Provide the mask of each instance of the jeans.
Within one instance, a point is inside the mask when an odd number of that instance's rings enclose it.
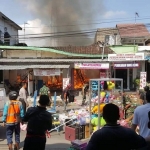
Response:
[[[66,101],[64,100],[63,99],[64,110],[66,110],[67,104],[68,103],[66,99]]]
[[[20,124],[19,123],[15,125],[6,125],[6,132],[7,144],[11,144],[14,142],[12,140],[13,136],[13,132],[15,132],[15,141],[16,143],[20,143]]]

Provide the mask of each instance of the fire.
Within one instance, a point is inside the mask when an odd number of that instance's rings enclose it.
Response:
[[[85,70],[74,69],[74,89],[81,89],[85,83],[89,81],[90,80],[86,77],[85,72]]]

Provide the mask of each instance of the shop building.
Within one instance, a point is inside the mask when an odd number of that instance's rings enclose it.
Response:
[[[108,54],[108,61],[110,62],[111,68],[112,77],[117,78],[122,78],[123,80],[123,85],[124,89],[128,90],[132,90],[134,87],[133,82],[135,78],[140,76],[140,72],[145,71],[145,53],[143,52],[138,52],[138,46],[112,46],[111,49],[113,49],[116,53],[119,49],[120,50],[120,54],[119,52],[115,54]]]
[[[0,49],[4,49],[3,54],[0,60],[0,68],[3,72],[3,80],[5,84],[9,83],[12,85],[16,85],[24,81],[29,80],[32,85],[30,89],[32,93],[35,89],[35,88],[39,89],[42,85],[43,80],[47,82],[51,89],[58,90],[62,90],[63,78],[69,78],[72,85],[74,89],[80,89],[87,80],[91,78],[92,75],[94,79],[95,78],[100,77],[100,72],[106,72],[109,68],[109,64],[107,59],[108,55],[114,53],[110,48],[106,47],[104,51],[103,56],[101,55],[103,50],[99,45],[94,45],[87,47],[79,47],[59,48],[55,49],[49,48],[26,47],[4,46],[0,46]],[[93,75],[93,65],[94,69],[95,73]],[[88,72],[91,66],[92,70]],[[84,69],[83,66],[87,66]],[[81,69],[76,69],[79,67]],[[86,73],[86,76],[83,74]]]

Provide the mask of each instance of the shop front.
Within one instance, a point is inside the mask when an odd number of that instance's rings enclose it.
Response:
[[[47,86],[51,89],[52,93],[54,91],[62,91],[63,82],[63,78],[67,78],[69,75],[69,69],[70,65],[44,65],[40,64],[38,65],[19,65],[21,66],[13,65],[5,65],[5,67],[0,66],[0,69],[3,70],[4,77],[3,78],[5,86],[8,92],[7,93],[11,90],[17,88],[17,92],[20,89],[21,85],[21,83],[25,82],[28,83],[28,92],[31,94],[33,94],[35,90],[39,90],[42,86],[43,85],[43,81],[46,82]]]
[[[109,73],[109,63],[76,63],[75,62],[74,67],[72,70],[73,81],[74,89],[80,89],[82,88],[84,84],[89,82],[89,79],[100,78],[104,78],[108,77]]]
[[[115,78],[122,78],[123,80],[123,88],[127,90],[132,90],[134,88],[134,84],[133,83],[135,78],[140,76],[140,72],[143,71],[145,71],[145,64],[144,57],[144,53],[138,53],[134,54],[109,54],[108,57],[108,61],[111,62],[111,68],[112,76]]]

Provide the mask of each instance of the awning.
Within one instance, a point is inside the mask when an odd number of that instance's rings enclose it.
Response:
[[[44,69],[51,68],[56,68],[61,69],[65,68],[63,69],[68,68],[71,66],[69,65],[0,65],[0,70],[20,70],[27,69],[40,68],[38,69],[42,68]]]
[[[38,63],[82,63],[86,62],[88,63],[92,62],[90,63],[106,62],[109,60],[107,59],[102,59],[104,60],[100,59],[22,59],[24,58],[20,59],[5,58],[1,58],[0,61],[1,62],[5,62],[3,63],[8,62],[15,62],[13,63],[20,62],[18,63],[22,62],[20,63],[24,62],[31,63],[29,62],[33,63],[31,62]]]

